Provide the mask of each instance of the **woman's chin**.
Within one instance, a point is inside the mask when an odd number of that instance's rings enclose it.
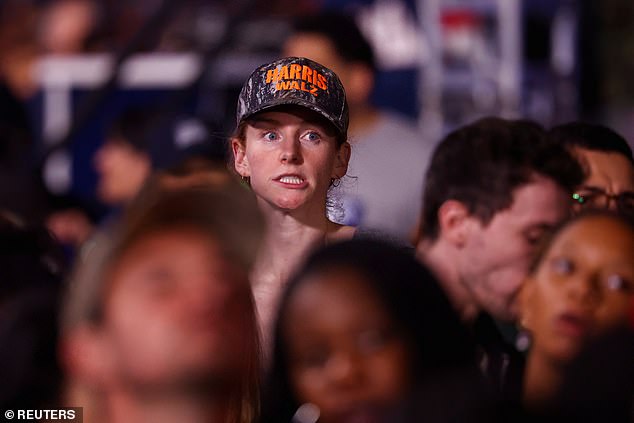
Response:
[[[281,203],[276,206],[280,209],[287,212],[292,212],[297,210],[301,208],[302,204],[300,203]]]
[[[578,356],[584,344],[581,342],[575,342],[568,340],[568,342],[560,342],[555,346],[549,349],[548,354],[552,361],[564,364],[570,363],[572,361]]]
[[[278,198],[272,203],[275,207],[282,210],[291,212],[300,208],[305,204],[305,198]]]

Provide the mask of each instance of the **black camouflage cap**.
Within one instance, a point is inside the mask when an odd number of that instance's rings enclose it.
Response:
[[[242,88],[239,98],[237,109],[237,123],[261,111],[283,105],[299,105],[319,113],[332,123],[341,134],[346,134],[348,127],[348,107],[343,86],[337,75],[329,69],[307,58],[287,57],[259,67],[252,73]]]

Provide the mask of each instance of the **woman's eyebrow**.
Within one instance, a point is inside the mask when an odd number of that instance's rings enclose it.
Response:
[[[304,119],[302,125],[307,126],[316,127],[325,133],[330,136],[334,136],[335,132],[326,124],[318,118],[314,119],[309,117]],[[257,116],[259,117],[254,117],[250,120],[249,124],[254,127],[273,126],[282,126],[283,124],[278,120],[272,117],[261,117]]]
[[[250,125],[257,128],[260,127],[281,126],[280,122],[272,118],[267,118],[257,117],[259,118],[255,118],[250,122],[249,123]]]
[[[305,119],[305,125],[315,127],[320,130],[324,132],[326,135],[331,136],[335,136],[336,132],[326,123],[317,118],[318,119]]]

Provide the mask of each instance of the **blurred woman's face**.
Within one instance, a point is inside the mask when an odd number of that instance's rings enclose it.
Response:
[[[631,301],[634,296],[634,233],[629,227],[615,219],[604,216],[589,216],[571,224],[558,234],[533,275],[526,281],[521,299],[522,305],[521,322],[533,335],[533,353],[544,354],[552,360],[564,362],[574,357],[585,341],[609,328],[626,321]]]
[[[290,384],[299,403],[312,403],[320,409],[320,423],[350,422],[379,422],[383,412],[397,402],[410,386],[411,363],[409,347],[398,327],[371,289],[369,283],[357,272],[347,269],[338,269],[309,276],[297,290],[290,302],[283,331],[288,357]]]

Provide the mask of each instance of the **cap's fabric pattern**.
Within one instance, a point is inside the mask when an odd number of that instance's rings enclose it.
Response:
[[[344,87],[336,74],[329,69],[307,58],[287,57],[259,67],[252,73],[242,88],[239,98],[236,117],[238,123],[258,112],[278,106],[285,105],[299,105],[319,113],[327,119],[343,134],[347,133],[349,116]]]

